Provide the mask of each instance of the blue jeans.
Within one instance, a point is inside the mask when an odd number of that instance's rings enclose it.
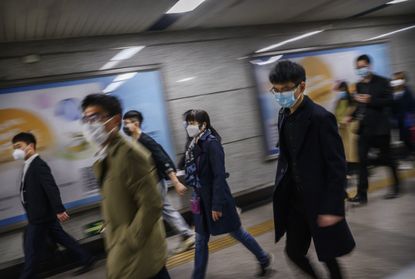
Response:
[[[196,233],[195,254],[195,260],[194,271],[192,277],[194,279],[201,279],[205,278],[208,261],[209,252],[208,248],[208,244],[210,236],[209,234],[202,234]],[[247,232],[241,227],[239,229],[229,234],[243,244],[251,253],[255,255],[259,263],[263,265],[268,263],[269,259],[267,253],[262,249],[254,238]]]

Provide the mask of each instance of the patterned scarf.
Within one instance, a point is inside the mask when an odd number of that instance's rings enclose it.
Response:
[[[208,129],[203,132],[197,137],[193,138],[188,148],[185,153],[185,181],[187,185],[192,187],[197,190],[201,188],[201,184],[199,178],[197,174],[197,161],[196,163],[197,158],[195,158],[195,153],[196,143],[197,139],[201,138],[205,136],[209,136],[212,132]]]

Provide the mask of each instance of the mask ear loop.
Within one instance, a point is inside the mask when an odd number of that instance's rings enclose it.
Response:
[[[26,151],[29,146],[30,148],[30,144],[28,145],[22,150],[25,154],[25,157],[27,155]]]

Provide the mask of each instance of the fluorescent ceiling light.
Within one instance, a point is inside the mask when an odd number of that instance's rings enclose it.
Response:
[[[119,81],[117,82],[113,82],[108,85],[103,91],[103,93],[107,94],[115,90],[119,87],[125,82],[123,81]]]
[[[205,1],[207,0],[179,0],[175,5],[166,12],[166,14],[183,13],[192,11],[195,9]]]
[[[270,57],[267,59],[266,60],[258,59],[250,61],[250,63],[262,66],[263,65],[271,64],[277,61],[283,57],[283,55],[277,55],[279,56],[274,56]]]
[[[137,46],[133,47],[122,48],[122,50],[109,60],[114,61],[129,59],[137,53],[145,47],[143,46]]]
[[[146,46],[135,46],[131,47],[117,48],[122,50],[112,57],[109,61],[100,68],[100,70],[104,70],[112,68],[116,66],[120,61],[125,60],[130,58],[143,49]]]
[[[237,58],[237,60],[243,60],[249,58],[249,56],[245,56]]]
[[[102,66],[99,70],[104,70],[112,68],[117,65],[120,61],[110,61],[108,62]]]
[[[184,82],[192,80],[196,78],[197,77],[187,77],[189,78],[185,78],[175,81],[179,83],[181,82]]]
[[[131,73],[127,73],[118,75],[113,81],[114,82],[116,82],[130,79],[136,76],[137,74],[137,72],[133,72]]]
[[[281,46],[298,40],[315,35],[324,31],[325,30],[318,30],[316,31],[315,31],[304,34],[297,37],[292,38],[270,46],[258,50],[254,52],[257,53],[268,51],[272,49],[274,49]]]
[[[410,26],[405,28],[400,29],[377,36],[367,39],[364,41],[368,41],[382,38],[388,36],[393,35],[393,34],[409,30],[410,29],[415,28],[415,25]]]
[[[387,4],[395,4],[402,3],[407,1],[409,0],[394,0],[386,3]]]

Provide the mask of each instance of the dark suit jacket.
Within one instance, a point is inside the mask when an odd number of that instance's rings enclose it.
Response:
[[[22,189],[25,202],[24,207],[26,211],[29,223],[38,224],[50,222],[56,220],[56,214],[64,212],[65,209],[62,203],[59,190],[52,175],[51,171],[47,163],[38,156],[32,162],[26,172]]]
[[[363,119],[361,119],[359,129],[359,134],[367,136],[389,135],[391,127],[390,122],[390,113],[393,103],[393,99],[392,90],[389,83],[389,80],[380,76],[374,75],[368,84],[362,83],[361,82],[357,83],[356,88],[357,93],[362,94],[369,94],[371,97],[371,101],[367,104],[359,104],[355,116],[360,110],[363,115]]]
[[[273,200],[275,231],[275,240],[279,241],[286,231],[286,225],[290,210],[294,205],[290,201],[293,186],[298,187],[310,228],[317,254],[320,260],[331,259],[345,254],[351,251],[355,245],[352,235],[345,220],[327,228],[320,228],[317,223],[318,216],[323,214],[345,216],[344,204],[346,180],[346,161],[342,142],[337,129],[337,123],[335,116],[305,96],[303,102],[298,109],[294,126],[296,130],[293,145],[296,146],[294,154],[290,156],[291,162],[290,167],[287,156],[287,147],[284,141],[284,137],[281,133],[284,123],[281,112],[279,119],[280,145],[280,153],[276,176]],[[292,179],[288,179],[287,173],[296,174]],[[298,185],[293,185],[293,180],[298,181]],[[289,167],[297,169],[289,171]]]
[[[194,151],[195,159],[197,163],[197,171],[201,186],[199,193],[201,201],[201,215],[195,215],[196,232],[201,233],[209,233],[213,235],[217,235],[232,232],[240,228],[241,224],[238,214],[236,210],[236,205],[226,180],[227,176],[225,168],[225,156],[223,148],[221,144],[213,134],[206,134],[199,139]],[[212,210],[222,212],[222,216],[216,223],[212,218]]]

